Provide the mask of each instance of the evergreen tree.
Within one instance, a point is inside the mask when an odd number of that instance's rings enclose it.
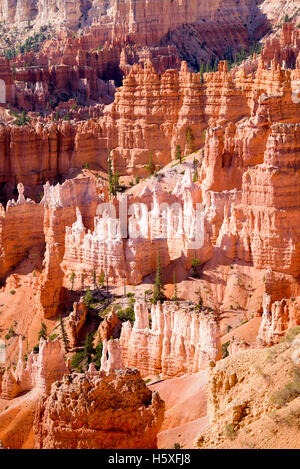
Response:
[[[38,340],[39,342],[41,338],[42,338],[46,340],[47,340],[47,329],[46,325],[42,320],[41,324],[41,328],[38,334]]]
[[[111,159],[111,154],[109,150],[107,159],[108,171],[108,178],[109,194],[111,195],[115,195],[114,192],[114,188],[113,175]]]
[[[201,293],[201,290],[199,286],[199,289],[195,292],[198,296],[198,302],[195,307],[196,310],[201,311],[203,308],[203,301]]]
[[[96,270],[97,269],[93,268],[93,281],[94,287],[95,289],[99,288],[97,286],[96,274]]]
[[[160,253],[159,251],[158,256],[157,269],[154,287],[152,299],[152,304],[157,304],[158,302],[162,303],[166,300],[166,296],[164,294],[164,290],[165,288],[162,279],[161,262]]]
[[[197,182],[199,176],[198,175],[198,160],[194,158],[193,161],[193,182]]]
[[[175,152],[175,159],[180,161],[181,164],[182,161],[182,156],[181,147],[180,145],[176,145]]]
[[[118,171],[116,171],[113,175],[113,185],[114,195],[116,195],[116,194],[120,189],[119,178],[120,176]]]
[[[73,270],[70,276],[71,284],[71,290],[73,290],[74,285],[74,281],[76,277],[76,275],[74,271]]]
[[[150,175],[154,174],[155,170],[155,167],[153,163],[153,154],[152,149],[149,154],[149,160],[147,166],[146,164],[146,169],[148,170]]]
[[[93,342],[94,338],[94,333],[91,333],[86,336],[85,344],[84,345],[84,355],[88,362],[89,363],[91,363],[93,354],[95,353],[95,350]]]
[[[98,280],[100,287],[101,288],[103,288],[104,283],[105,279],[105,277],[104,273],[101,273]]]
[[[84,300],[85,305],[88,307],[90,307],[93,303],[94,301],[93,296],[89,288],[88,288],[85,295]]]
[[[59,317],[61,332],[61,338],[63,342],[64,346],[66,352],[68,352],[70,344],[69,345],[69,340],[67,334],[65,330],[64,323],[62,318],[61,316]]]
[[[84,275],[82,272],[81,277],[81,286],[83,290],[84,288]]]
[[[173,298],[171,298],[175,301],[178,301],[178,292],[176,280],[176,275],[175,271],[173,275],[174,291]]]
[[[194,149],[194,139],[191,128],[189,126],[186,131],[186,148],[187,154],[189,154],[193,153]]]

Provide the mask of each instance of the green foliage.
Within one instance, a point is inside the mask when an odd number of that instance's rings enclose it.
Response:
[[[222,358],[225,358],[229,356],[228,347],[230,345],[230,341],[225,342],[227,343],[222,344]]]
[[[47,340],[47,329],[46,325],[42,320],[41,324],[41,328],[38,334],[38,340],[39,342],[41,338],[42,338],[46,340]]]
[[[225,426],[225,433],[228,439],[229,438],[231,440],[237,437],[237,433],[235,429],[234,424],[230,423],[226,423]]]
[[[85,295],[84,300],[84,302],[87,307],[91,307],[94,302],[93,296],[89,288],[88,288]]]
[[[196,277],[198,276],[198,268],[201,263],[201,261],[195,258],[193,259],[192,260],[192,264],[193,276]]]
[[[194,149],[194,137],[192,131],[192,129],[188,126],[186,130],[186,147],[187,155],[193,153]]]
[[[63,342],[64,346],[66,352],[68,352],[69,348],[69,340],[67,334],[65,330],[64,323],[62,318],[61,316],[59,317],[61,333],[61,338]]]
[[[99,342],[97,346],[95,348],[95,355],[94,360],[95,366],[97,370],[100,370],[101,364],[101,359],[103,351],[103,345],[101,340],[99,336]]]
[[[14,122],[15,125],[20,126],[25,126],[30,122],[30,118],[26,115],[25,111],[21,111],[23,112],[20,114],[18,112],[14,111],[10,111],[10,114],[16,118]]]
[[[120,184],[119,181],[119,172],[117,171],[114,173],[112,170],[111,154],[109,150],[107,159],[108,171],[108,184],[109,194],[115,196],[116,196],[117,192],[121,190]]]
[[[153,154],[152,149],[149,154],[149,160],[147,166],[146,164],[146,168],[148,171],[150,176],[154,174],[155,170],[155,166],[153,162]]]
[[[178,301],[178,290],[176,280],[176,272],[174,272],[173,277],[174,289],[174,293],[172,299],[174,301]]]
[[[78,371],[79,372],[83,372],[83,370],[81,364],[85,357],[84,351],[78,351],[72,356],[71,363],[72,370]]]
[[[286,333],[283,339],[283,340],[288,342],[292,342],[297,335],[300,334],[300,326],[296,326],[294,327],[289,329]]]
[[[101,273],[99,277],[98,282],[100,286],[100,288],[104,288],[103,287],[105,281],[105,277],[104,273]]]
[[[15,290],[11,290],[10,293],[11,295],[15,295],[16,291]]]
[[[70,276],[71,284],[71,290],[73,290],[74,285],[74,281],[76,277],[76,275],[74,271],[73,270]]]
[[[38,354],[39,352],[39,345],[38,344],[34,346],[32,350],[34,354]]]
[[[130,321],[131,325],[133,325],[135,320],[135,316],[134,309],[132,306],[129,306],[128,308],[122,309],[117,312],[117,315],[122,322]]]
[[[153,304],[157,304],[158,302],[163,303],[166,299],[166,297],[164,293],[165,288],[162,279],[161,263],[160,252],[158,254],[157,269],[154,287],[153,291],[152,300],[151,300]]]
[[[180,443],[176,442],[174,444],[174,449],[181,449],[181,447]]]
[[[5,340],[9,340],[12,337],[16,335],[15,330],[14,332],[13,326],[10,326],[9,331],[8,329],[8,334],[5,335]],[[15,328],[17,324],[15,320],[14,324]]]
[[[178,159],[181,164],[182,161],[182,152],[181,147],[180,145],[176,145],[175,152],[175,158],[177,161]]]
[[[135,183],[138,184],[139,184],[140,180],[140,176],[138,175],[136,175],[135,178]]]
[[[294,367],[293,371],[294,375],[294,380],[288,383],[280,390],[275,393],[271,396],[271,402],[276,405],[278,405],[281,407],[285,405],[289,402],[300,396],[300,367],[298,366],[299,367]]]
[[[195,307],[195,310],[200,311],[202,311],[203,307],[203,301],[200,286],[199,289],[194,293],[198,295],[198,301]]]

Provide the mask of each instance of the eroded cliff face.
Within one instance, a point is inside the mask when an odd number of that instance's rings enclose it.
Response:
[[[152,393],[147,387],[136,369],[127,369],[105,377],[99,373],[73,374],[66,374],[62,381],[53,385],[49,399],[45,398],[40,402],[35,421],[35,428],[36,448],[43,449],[98,449],[157,449],[157,436],[163,420],[164,412],[164,403],[156,392]]]
[[[212,448],[246,448],[259,449],[282,448],[299,448],[299,393],[287,392],[294,386],[299,388],[299,357],[300,347],[299,328],[293,328],[281,343],[269,349],[244,351],[240,352],[217,363],[215,367],[211,369],[208,387],[208,402],[211,426],[202,433],[195,443],[199,449]]]
[[[197,35],[197,26],[201,26],[203,33],[214,29],[221,32],[223,28],[229,28],[230,35],[236,35],[236,39],[247,40],[247,26],[252,33],[264,23],[264,19],[255,1],[249,0],[238,1],[232,0],[213,1],[208,4],[200,0],[165,0],[161,1],[157,0],[128,2],[124,0],[94,0],[88,3],[83,0],[75,3],[64,1],[48,0],[44,2],[38,1],[34,5],[32,1],[14,0],[9,3],[2,1],[0,5],[0,18],[8,23],[26,26],[28,21],[36,25],[53,24],[57,27],[64,27],[76,30],[94,24],[100,25],[102,30],[101,35],[103,39],[114,41],[125,39],[144,45],[151,45],[163,39],[168,33],[176,31],[181,33],[180,27],[189,24],[197,25],[194,31]],[[219,42],[225,40],[221,38]]]
[[[143,376],[154,375],[160,375],[164,377],[170,377],[183,375],[187,373],[195,373],[206,368],[210,362],[218,360],[221,356],[220,332],[216,318],[210,311],[196,312],[192,306],[181,302],[177,305],[171,302],[150,307],[145,303],[135,303],[135,321],[133,328],[128,321],[122,327],[120,339],[120,345],[123,363],[127,366],[134,366],[138,368]]]
[[[39,350],[37,355],[32,351],[27,358],[27,361],[24,360],[23,350],[23,341],[20,335],[19,344],[19,358],[15,370],[7,368],[3,376],[0,390],[1,392],[0,396],[4,399],[13,399],[17,396],[28,391],[35,390],[41,395],[49,395],[52,383],[62,378],[67,371],[67,368],[64,359],[62,346],[59,340],[51,341],[47,341],[41,338],[39,344]]]

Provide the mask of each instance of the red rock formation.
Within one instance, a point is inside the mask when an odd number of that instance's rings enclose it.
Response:
[[[300,324],[300,309],[299,304],[296,298],[284,299],[271,303],[271,296],[265,293],[263,300],[263,312],[262,321],[257,338],[258,344],[267,345],[272,345],[280,340],[287,330]]]
[[[76,347],[74,346],[78,345],[80,331],[85,323],[88,310],[83,297],[81,297],[79,302],[75,302],[73,305],[73,310],[67,318],[66,325],[65,329],[68,336],[71,347]]]
[[[65,375],[62,382],[56,383],[52,388],[50,397],[41,400],[36,416],[35,425],[36,448],[43,449],[136,449],[157,449],[157,436],[163,420],[164,410],[164,404],[156,392],[152,393],[147,387],[136,370],[127,369],[105,377],[100,374],[81,374]]]
[[[3,375],[1,397],[5,399],[12,399],[24,392],[27,392],[33,389],[37,389],[42,394],[49,394],[52,383],[62,378],[64,374],[67,370],[60,341],[59,340],[51,341],[46,341],[41,337],[39,344],[39,350],[38,354],[30,353],[26,362],[24,361],[23,352],[22,339],[20,336],[19,347],[19,359],[15,370],[11,369],[7,369]]]
[[[214,361],[220,358],[221,345],[219,339],[218,325],[213,316],[207,312],[203,313],[195,312],[193,308],[181,302],[177,304],[170,302],[160,305],[152,306],[150,310],[146,304],[135,303],[135,322],[133,328],[129,322],[123,323],[120,339],[122,358],[125,366],[136,366],[143,376],[161,374],[165,377],[177,376],[198,371],[207,367],[210,361]],[[151,326],[148,324],[151,317]]]

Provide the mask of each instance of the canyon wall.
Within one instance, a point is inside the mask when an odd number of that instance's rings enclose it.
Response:
[[[49,398],[45,397],[40,401],[35,421],[35,436],[37,449],[131,449],[157,449],[157,434],[160,429],[164,415],[164,403],[156,392],[152,393],[141,378],[137,370],[133,369],[126,369],[105,377],[100,373],[71,374],[65,375],[62,381],[54,384]]]

